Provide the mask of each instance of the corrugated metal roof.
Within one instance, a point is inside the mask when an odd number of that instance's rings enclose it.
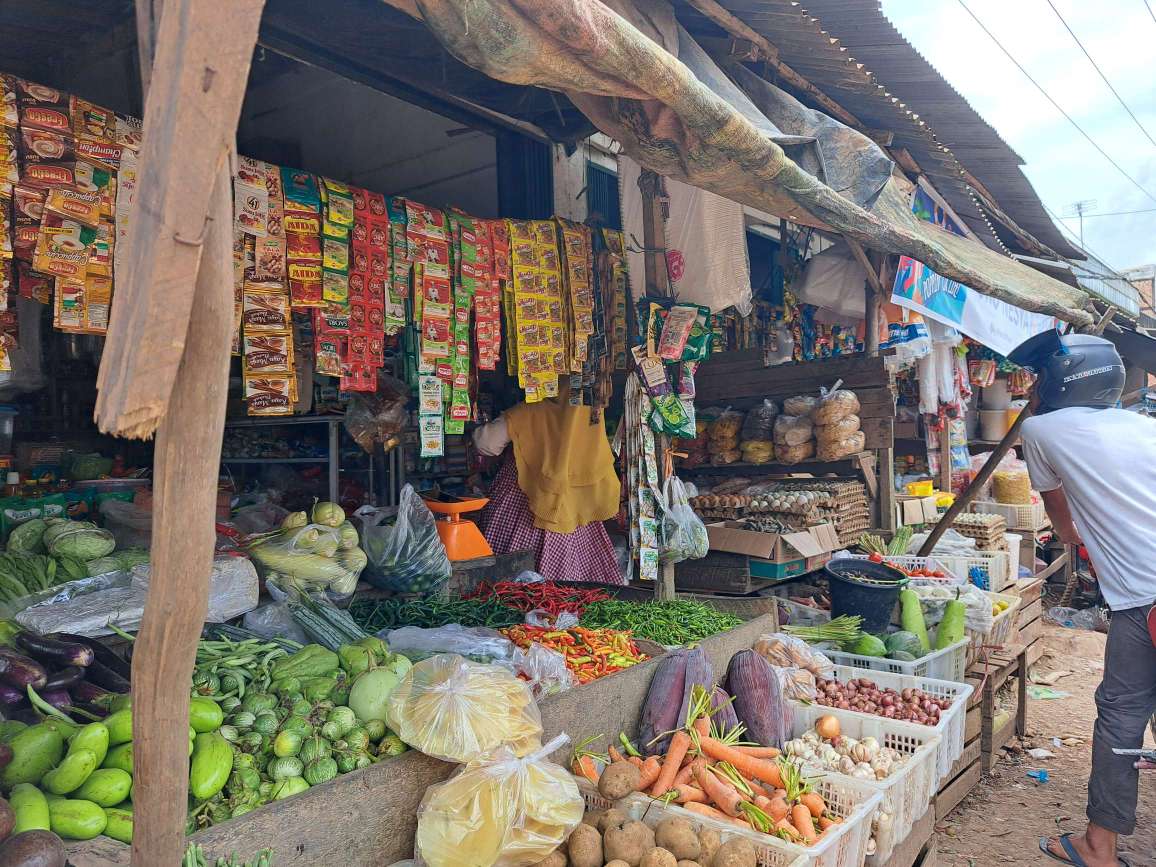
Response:
[[[893,132],[893,147],[907,150],[963,222],[989,247],[1007,253],[1014,238],[991,221],[961,173],[964,165],[996,196],[1001,207],[1018,222],[1022,213],[1026,221],[1021,227],[1062,255],[1081,255],[1065,241],[1043,211],[1040,201],[1019,169],[1020,159],[882,16],[876,0],[811,0],[808,9],[824,9],[822,20],[791,0],[718,0],[722,5],[779,48],[781,59],[871,128]],[[679,19],[694,35],[721,36],[719,28],[682,0],[674,0]],[[927,112],[932,105],[962,106],[968,117],[951,125],[952,143],[939,138],[940,131]],[[915,88],[930,105],[908,103],[906,94],[915,82],[935,81],[944,89],[932,98],[925,93],[930,85]],[[876,66],[883,66],[891,75],[883,74]],[[954,153],[956,142],[964,153]]]
[[[823,28],[835,38],[913,111],[929,124],[938,138],[996,199],[998,204],[1019,226],[1061,255],[1082,258],[1082,252],[1068,242],[1047,214],[1035,190],[1020,168],[1025,161],[900,33],[882,11],[878,0],[806,0],[805,11],[819,20]]]

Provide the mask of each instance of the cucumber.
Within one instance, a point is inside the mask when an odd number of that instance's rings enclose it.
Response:
[[[121,804],[128,796],[133,783],[132,775],[119,768],[101,768],[93,772],[83,784],[74,792],[74,796],[79,799],[92,801],[102,807],[112,807]]]
[[[71,750],[58,766],[44,775],[40,783],[41,788],[52,794],[65,795],[80,787],[96,769],[98,765],[96,753],[88,749]]]
[[[55,728],[42,723],[26,728],[15,735],[9,743],[13,756],[11,761],[0,775],[0,783],[6,790],[20,783],[39,783],[44,774],[60,762],[64,752],[64,736]]]
[[[900,623],[903,630],[917,636],[923,654],[929,653],[931,649],[928,633],[919,597],[914,591],[905,587],[899,594],[900,608]]]
[[[958,598],[950,601],[946,604],[943,618],[939,625],[936,640],[936,650],[941,650],[965,638],[966,604]]]
[[[51,830],[62,838],[80,840],[91,839],[99,835],[105,830],[108,820],[103,808],[90,801],[75,799],[61,799],[49,803]]]
[[[43,793],[33,785],[28,783],[20,783],[13,787],[9,797],[9,803],[15,814],[14,834],[30,830],[42,830],[47,831],[51,829],[48,802]]]
[[[130,810],[107,807],[103,809],[107,820],[103,833],[107,836],[126,844],[130,844],[132,840],[133,826],[133,814]]]

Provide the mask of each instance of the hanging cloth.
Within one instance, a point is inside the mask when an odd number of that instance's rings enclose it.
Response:
[[[569,533],[588,524],[613,518],[619,511],[620,484],[614,466],[614,460],[602,421],[592,422],[590,408],[552,399],[533,404],[519,404],[505,413],[517,467],[519,486],[526,495],[536,527],[556,533]]]

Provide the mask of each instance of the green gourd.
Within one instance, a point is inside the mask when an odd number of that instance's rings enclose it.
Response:
[[[904,588],[899,594],[900,608],[900,623],[904,631],[912,633],[918,638],[923,654],[930,652],[931,646],[919,596],[912,589]]]
[[[963,639],[965,635],[966,604],[957,598],[948,602],[945,607],[944,615],[937,631],[936,650],[941,650]]]

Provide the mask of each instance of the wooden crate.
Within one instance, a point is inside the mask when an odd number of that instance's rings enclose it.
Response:
[[[869,856],[865,862],[866,867],[930,867],[934,866],[935,834],[935,818],[933,805],[929,805],[923,816],[914,823],[908,836],[895,847],[890,857],[885,861],[879,861],[876,856]],[[927,860],[930,851],[932,860]]]
[[[675,587],[681,591],[710,591],[716,593],[744,595],[756,592],[779,582],[751,578],[748,555],[727,552],[711,551],[704,558],[684,561],[675,565]]]
[[[952,769],[951,775],[937,792],[934,802],[936,823],[943,821],[952,810],[961,803],[979,781],[982,775],[981,755],[978,749],[979,740],[975,739],[971,744],[965,746],[964,754]],[[964,757],[969,757],[970,764],[963,764]]]

